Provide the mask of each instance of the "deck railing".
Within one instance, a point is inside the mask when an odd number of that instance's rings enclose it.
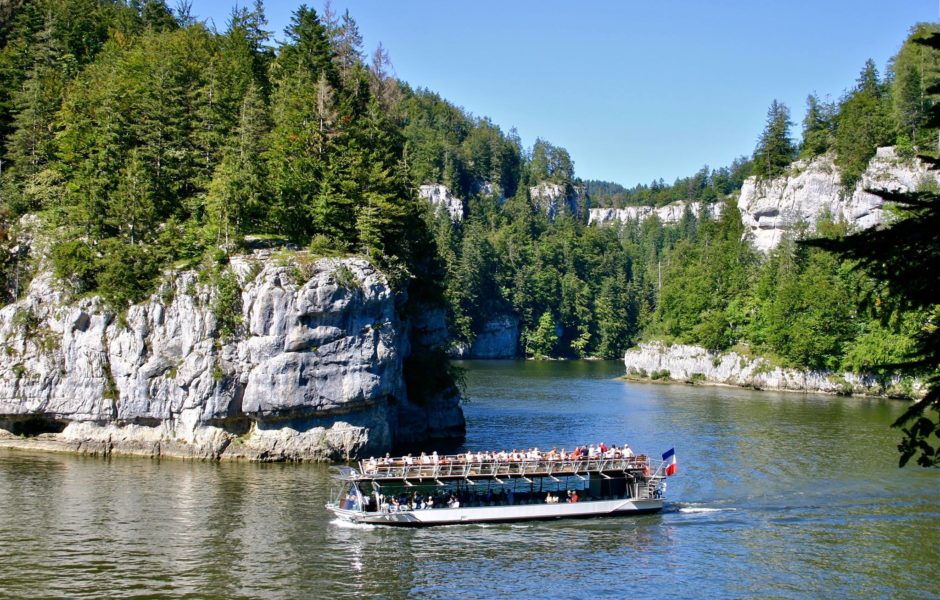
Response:
[[[383,459],[370,459],[359,462],[361,478],[378,479],[414,480],[490,477],[497,479],[502,478],[535,476],[542,477],[569,476],[582,476],[589,473],[603,474],[613,472],[641,472],[647,476],[658,474],[661,461],[644,456],[605,458],[550,459],[546,457],[517,460],[485,460],[468,459],[467,455],[441,456],[436,462],[422,462],[420,458],[414,458],[411,465],[406,459],[392,459],[387,462]]]

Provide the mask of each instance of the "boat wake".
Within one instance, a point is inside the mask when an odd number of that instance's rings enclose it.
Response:
[[[683,513],[710,513],[732,511],[738,510],[734,508],[721,508],[699,507],[683,507],[679,508],[678,512]]]
[[[340,528],[351,529],[370,530],[376,528],[376,526],[371,524],[363,523],[357,523],[338,518],[330,521],[330,524]]]
[[[695,503],[669,503],[665,512],[689,514],[719,513],[722,512],[733,512],[738,510],[734,507],[722,507],[706,506]]]

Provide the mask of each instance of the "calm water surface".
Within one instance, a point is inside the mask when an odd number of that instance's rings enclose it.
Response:
[[[623,371],[620,363],[467,362],[470,401],[466,405],[469,448],[552,447],[594,442],[623,443],[655,455],[675,445],[681,474],[669,480],[667,511],[652,516],[514,525],[464,526],[408,530],[345,526],[331,521],[324,508],[329,486],[324,466],[190,463],[170,460],[100,459],[0,451],[0,597],[269,597],[273,598],[402,597],[624,597],[937,598],[940,561],[940,472],[896,468],[897,433],[888,427],[903,406],[887,401],[697,387],[630,384],[612,379]]]

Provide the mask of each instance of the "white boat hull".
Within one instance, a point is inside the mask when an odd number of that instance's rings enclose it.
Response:
[[[327,507],[342,519],[358,523],[400,526],[425,526],[470,523],[485,523],[536,520],[550,520],[566,518],[582,518],[649,513],[661,511],[663,504],[663,499],[617,499],[571,503],[510,505],[457,508],[441,508],[421,510],[409,510],[385,513],[381,512],[364,512],[344,510],[333,506]]]

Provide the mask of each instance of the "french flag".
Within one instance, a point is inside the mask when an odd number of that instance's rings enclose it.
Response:
[[[677,462],[674,448],[669,449],[669,450],[662,454],[662,460],[666,463],[665,470],[665,475],[670,476],[675,475],[677,471]]]

